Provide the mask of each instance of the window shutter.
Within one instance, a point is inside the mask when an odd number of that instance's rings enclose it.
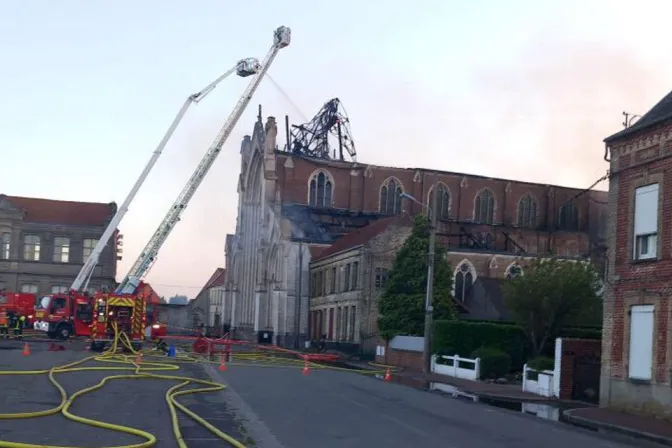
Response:
[[[636,190],[635,201],[634,231],[636,235],[641,235],[653,233],[657,233],[658,229],[658,184],[654,184],[645,187],[641,187]]]

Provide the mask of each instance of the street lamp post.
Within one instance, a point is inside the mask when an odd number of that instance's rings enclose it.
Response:
[[[431,345],[433,321],[433,306],[432,302],[434,274],[435,254],[435,247],[437,220],[437,205],[438,195],[436,190],[433,195],[431,206],[426,206],[409,194],[402,193],[401,197],[407,199],[420,205],[424,208],[427,208],[430,214],[431,221],[429,231],[428,266],[425,305],[424,333],[423,362],[423,374],[428,375],[431,371]]]

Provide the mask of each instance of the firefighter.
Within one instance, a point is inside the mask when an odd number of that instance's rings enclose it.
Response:
[[[25,324],[25,320],[26,320],[25,316],[21,315],[22,316],[15,316],[14,335],[16,339],[22,339],[23,337],[23,329]]]
[[[1,311],[0,312],[0,338],[5,339],[9,338],[8,323],[8,319],[7,312],[3,310]]]

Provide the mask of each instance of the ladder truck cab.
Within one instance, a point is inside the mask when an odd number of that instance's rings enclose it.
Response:
[[[86,293],[82,294],[71,290],[70,292],[63,294],[56,294],[42,297],[37,303],[35,307],[35,317],[36,321],[34,327],[36,330],[46,332],[49,337],[66,340],[72,336],[89,336],[91,333],[91,325],[93,321],[93,299]]]
[[[95,317],[91,329],[91,351],[103,351],[114,343],[116,333],[126,333],[134,350],[141,350],[146,324],[146,306],[145,297],[141,294],[96,293],[94,297],[95,309]],[[119,341],[119,347],[123,342]]]

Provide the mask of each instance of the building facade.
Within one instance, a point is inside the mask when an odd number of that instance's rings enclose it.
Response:
[[[310,265],[310,340],[317,341],[323,337],[330,343],[335,344],[341,349],[362,349],[370,352],[375,349],[377,333],[378,300],[387,283],[388,275],[394,261],[396,251],[402,246],[412,229],[412,221],[407,214],[384,218],[344,236],[315,256]]]
[[[116,204],[73,202],[0,195],[0,289],[11,291],[41,294],[64,292],[69,288],[116,211]],[[118,257],[116,234],[105,248],[89,283],[89,289],[93,291],[102,288],[114,289]]]
[[[225,268],[217,268],[197,295],[195,299],[190,301],[188,307],[191,320],[191,328],[198,329],[201,324],[211,329],[215,328],[220,329],[224,324],[222,317],[224,309],[224,290],[223,286],[225,282],[226,272]]]
[[[610,161],[609,207],[607,277],[605,292],[600,405],[672,418],[672,304],[670,300],[672,276],[672,229],[669,225],[672,218],[672,137],[672,93],[670,93],[632,126],[606,139],[605,159]]]
[[[252,337],[255,332],[270,332],[279,344],[309,338],[310,260],[345,234],[373,223],[381,217],[401,214],[403,210],[412,215],[422,212],[423,206],[400,198],[401,192],[410,195],[427,205],[435,191],[439,196],[439,243],[448,246],[451,251],[473,253],[474,259],[462,266],[471,268],[471,281],[495,268],[490,267],[493,256],[498,254],[510,258],[551,254],[602,261],[605,249],[606,192],[592,191],[418,168],[399,168],[369,165],[358,162],[310,156],[295,150],[296,145],[287,145],[292,151],[278,150],[276,120],[270,116],[264,125],[260,114],[251,137],[246,135],[241,146],[241,171],[238,187],[239,199],[236,232],[226,238],[227,274],[224,299],[234,309],[229,324],[238,337]]]

